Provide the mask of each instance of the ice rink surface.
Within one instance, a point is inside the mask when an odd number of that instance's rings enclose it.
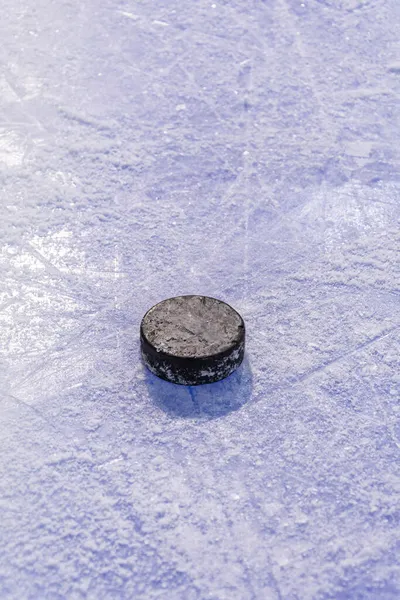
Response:
[[[400,7],[398,0],[155,0],[109,1],[1,0],[0,40],[0,600],[399,600],[400,594],[400,245],[399,209]],[[146,373],[138,357],[138,327],[143,313],[156,302],[176,294],[201,293],[226,300],[242,313],[247,325],[247,360],[239,371],[223,382],[196,388],[173,386]]]

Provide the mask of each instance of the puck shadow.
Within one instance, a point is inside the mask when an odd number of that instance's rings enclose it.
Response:
[[[179,418],[199,418],[205,420],[218,419],[242,408],[248,403],[252,396],[253,380],[250,364],[246,353],[244,359],[239,368],[226,378],[216,382],[199,386],[187,386],[171,383],[156,376],[143,366],[145,384],[151,399],[156,406],[172,417]]]

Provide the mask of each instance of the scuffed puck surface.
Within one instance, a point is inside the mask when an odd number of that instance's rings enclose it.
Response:
[[[167,299],[156,305],[147,312],[142,321],[141,328],[141,345],[142,355],[145,365],[157,376],[172,382],[184,385],[196,385],[215,382],[228,376],[241,364],[244,355],[245,339],[245,326],[242,318],[231,306],[219,300],[203,296],[190,295]]]

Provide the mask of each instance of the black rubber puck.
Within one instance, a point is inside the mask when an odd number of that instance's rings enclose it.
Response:
[[[190,295],[176,297],[165,300],[151,308],[145,315],[141,324],[141,351],[144,362],[148,369],[160,378],[182,385],[197,385],[214,382],[225,378],[238,368],[243,359],[245,344],[245,328],[243,319],[234,309],[224,302],[210,297]]]

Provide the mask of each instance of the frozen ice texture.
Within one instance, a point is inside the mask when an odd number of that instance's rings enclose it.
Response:
[[[221,0],[63,1],[3,0],[0,33],[0,600],[206,600],[397,600],[400,595],[399,542],[400,537],[399,190],[399,0]],[[139,359],[138,328],[143,313],[162,298],[191,293],[221,297],[240,311],[247,325],[247,359],[241,368],[225,381],[195,389],[170,385],[146,373]]]

